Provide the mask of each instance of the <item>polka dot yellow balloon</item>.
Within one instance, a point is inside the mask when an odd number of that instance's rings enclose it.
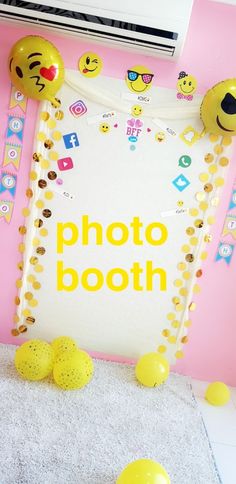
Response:
[[[53,340],[51,344],[55,354],[56,359],[61,353],[66,352],[74,351],[78,348],[77,347],[75,340],[69,337],[65,336],[61,336]]]
[[[51,372],[53,368],[54,354],[53,348],[46,342],[40,340],[34,339],[36,340],[31,340],[23,344],[16,350],[15,357],[15,366],[17,371],[22,378],[33,381],[41,380],[48,376]]]
[[[85,351],[77,350],[64,353],[60,354],[56,361],[53,370],[53,376],[55,381],[58,386],[65,390],[70,390],[83,388],[84,386],[88,384],[92,377],[93,373],[93,362],[89,355]]]
[[[154,352],[148,353],[144,355],[139,359],[135,369],[135,373],[138,380],[142,385],[149,387],[155,387],[160,385],[165,382],[169,375],[169,364],[166,358],[160,354]]]

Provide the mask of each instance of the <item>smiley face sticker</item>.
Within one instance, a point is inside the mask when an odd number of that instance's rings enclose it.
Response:
[[[185,71],[181,71],[179,74],[177,85],[177,91],[178,89],[177,98],[180,99],[184,99],[190,101],[193,99],[193,93],[196,91],[197,87],[197,81],[195,77],[186,73]]]
[[[141,93],[145,92],[150,89],[154,75],[149,69],[144,66],[138,65],[137,65],[132,68],[127,70],[126,76],[125,79],[127,86],[130,90],[131,91],[137,94],[137,93]]]
[[[100,123],[99,127],[99,131],[104,134],[108,133],[110,130],[110,125],[108,123],[102,122],[104,123]]]
[[[95,53],[89,51],[85,53],[80,57],[78,65],[80,73],[86,77],[92,78],[97,77],[100,73],[102,69],[103,65],[102,58],[101,60],[100,56]]]

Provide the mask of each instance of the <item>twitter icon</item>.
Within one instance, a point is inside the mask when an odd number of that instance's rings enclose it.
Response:
[[[182,174],[179,175],[179,176],[172,181],[172,183],[179,192],[182,192],[190,183],[188,179]]]

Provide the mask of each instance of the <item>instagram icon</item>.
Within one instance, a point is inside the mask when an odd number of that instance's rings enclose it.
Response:
[[[87,108],[83,101],[81,100],[77,100],[79,101],[74,102],[69,108],[70,111],[74,117],[78,117],[81,116],[87,112]]]

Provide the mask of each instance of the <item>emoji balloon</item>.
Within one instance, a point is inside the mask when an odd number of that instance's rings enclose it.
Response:
[[[123,471],[118,478],[115,484],[170,484],[170,478],[166,471],[161,464],[150,459],[141,459],[133,462],[129,464]]]
[[[205,128],[204,132],[208,132],[214,134],[218,134],[224,136],[229,136],[236,135],[236,78],[224,80],[214,86],[209,90],[207,92],[203,99],[200,109],[200,115]]]
[[[62,57],[56,47],[50,42],[42,37],[31,35],[20,39],[13,46],[9,55],[8,64],[10,77],[14,86],[26,96],[40,101],[47,100],[53,103],[56,107],[59,105],[58,100],[55,99],[55,95],[62,85],[64,81],[64,65]]]

